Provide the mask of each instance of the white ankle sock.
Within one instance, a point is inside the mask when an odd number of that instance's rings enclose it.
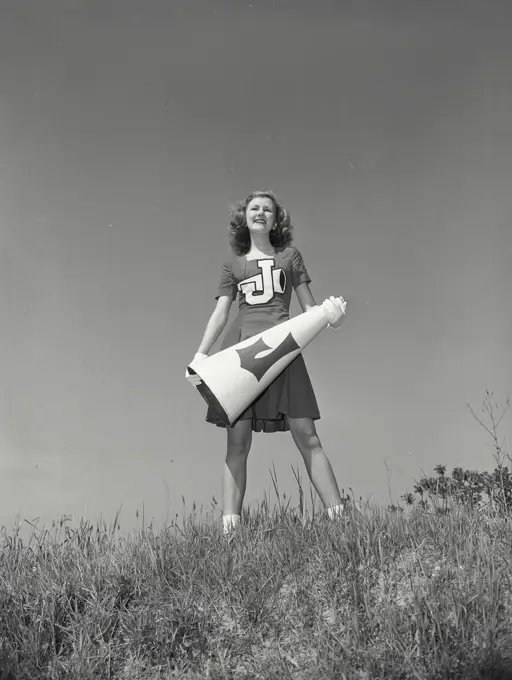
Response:
[[[330,519],[332,520],[343,515],[344,509],[344,505],[336,505],[338,506],[329,507],[327,510]]]
[[[233,515],[223,515],[224,534],[227,534],[239,524],[241,517],[240,515],[235,514]]]

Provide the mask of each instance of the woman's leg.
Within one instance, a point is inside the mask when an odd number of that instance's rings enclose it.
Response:
[[[223,515],[240,515],[246,488],[247,460],[252,441],[252,419],[240,420],[233,428],[227,428],[227,451],[223,474]]]
[[[289,418],[290,429],[294,440],[303,458],[308,475],[325,508],[333,508],[344,504],[330,463],[321,445],[313,419],[309,418]]]

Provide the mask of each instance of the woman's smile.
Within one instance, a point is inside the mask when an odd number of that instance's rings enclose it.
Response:
[[[246,222],[249,230],[253,229],[257,224],[265,227],[269,231],[274,227],[276,219],[276,214],[274,202],[270,198],[257,196],[248,205],[246,211]],[[261,233],[261,230],[254,232],[257,233]]]

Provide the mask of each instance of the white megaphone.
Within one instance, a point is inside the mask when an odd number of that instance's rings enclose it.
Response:
[[[202,382],[196,387],[206,403],[214,409],[224,424],[231,426],[246,409],[281,373],[314,338],[331,322],[327,301],[320,305],[208,357],[195,366],[189,365],[187,369],[190,374],[198,375]],[[342,298],[337,298],[336,302],[345,314],[346,303]]]

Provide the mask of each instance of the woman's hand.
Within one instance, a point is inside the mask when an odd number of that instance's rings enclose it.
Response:
[[[332,296],[324,301],[322,305],[324,312],[325,313],[329,323],[329,327],[337,329],[341,326],[346,310],[347,303],[341,296],[337,298]]]
[[[191,385],[196,387],[202,382],[200,377],[196,374],[192,374],[188,372],[188,367],[187,367],[185,375],[186,378]],[[192,368],[199,363],[207,358],[207,354],[199,353],[199,352],[195,354],[193,361],[188,365]]]

